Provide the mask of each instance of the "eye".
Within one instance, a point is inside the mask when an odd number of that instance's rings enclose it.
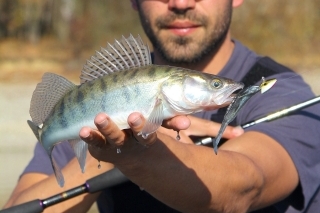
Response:
[[[216,89],[218,89],[222,87],[223,85],[222,81],[219,79],[213,79],[211,85]]]

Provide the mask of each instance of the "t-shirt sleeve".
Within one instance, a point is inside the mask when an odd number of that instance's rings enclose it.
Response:
[[[46,152],[45,150],[39,142],[37,142],[34,150],[34,154],[31,160],[23,172],[22,175],[26,173],[40,173],[50,175],[53,173],[53,169],[50,160],[49,156]],[[75,156],[71,147],[68,143],[69,142],[63,142],[61,143],[56,145],[54,148],[52,153],[55,160],[59,166],[61,168],[62,168],[67,165],[70,160]]]
[[[320,105],[318,104],[303,109],[276,120],[262,123],[249,127],[244,131],[258,131],[264,133],[273,138],[284,147],[291,157],[295,165],[299,175],[300,185],[302,192],[299,199],[302,203],[300,207],[295,203],[289,204],[303,209],[307,207],[317,193],[319,187],[320,167],[320,117]],[[278,79],[277,83],[270,90],[263,94],[258,93],[251,98],[239,112],[237,118],[237,124],[244,124],[280,110],[310,99],[315,97],[310,88],[302,79],[298,74],[290,72],[286,72],[269,77]]]

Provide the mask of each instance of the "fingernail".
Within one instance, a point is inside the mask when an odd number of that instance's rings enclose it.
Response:
[[[108,121],[106,117],[100,117],[102,118],[99,117],[97,121],[97,125],[101,128],[103,128],[107,126],[108,125]]]
[[[233,136],[234,135],[235,136],[239,136],[243,134],[244,132],[244,130],[239,126],[235,127],[232,129]]]
[[[142,120],[140,116],[139,117],[138,115],[136,119],[132,121],[132,126],[139,126],[142,122]]]
[[[88,138],[90,134],[90,131],[84,128],[80,130],[80,137],[84,139]]]

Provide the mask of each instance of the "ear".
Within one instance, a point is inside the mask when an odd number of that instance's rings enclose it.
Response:
[[[236,7],[240,6],[243,2],[245,0],[233,0],[232,6],[235,8]]]
[[[138,10],[137,5],[137,1],[135,0],[130,0],[132,8],[137,11]]]

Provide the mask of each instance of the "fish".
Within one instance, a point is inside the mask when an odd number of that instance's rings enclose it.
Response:
[[[218,150],[218,145],[222,136],[222,135],[228,124],[234,120],[238,112],[253,95],[260,91],[261,93],[262,94],[266,92],[273,87],[274,84],[276,83],[277,79],[273,79],[265,80],[263,76],[262,79],[262,83],[258,86],[252,85],[254,86],[249,86],[239,91],[236,96],[228,107],[225,115],[221,124],[221,126],[217,135],[213,141],[214,151],[216,155]]]
[[[112,44],[108,43],[106,48],[102,48],[87,60],[81,72],[79,85],[76,85],[67,79],[54,73],[44,73],[41,82],[37,84],[32,96],[29,110],[31,119],[27,121],[33,132],[46,151],[50,159],[55,176],[59,185],[64,186],[64,177],[52,154],[53,147],[64,141],[68,141],[74,151],[83,173],[85,169],[85,162],[88,146],[79,136],[80,129],[85,126],[95,129],[94,120],[95,116],[101,112],[107,113],[120,129],[128,129],[127,117],[133,112],[139,112],[148,120],[140,133],[145,138],[160,127],[164,119],[168,119],[178,115],[190,114],[204,110],[208,110],[220,108],[230,104],[235,96],[234,92],[243,88],[243,83],[203,72],[177,67],[152,64],[150,51],[148,46],[144,44],[140,36],[136,37],[131,35],[127,38],[123,37]]]

